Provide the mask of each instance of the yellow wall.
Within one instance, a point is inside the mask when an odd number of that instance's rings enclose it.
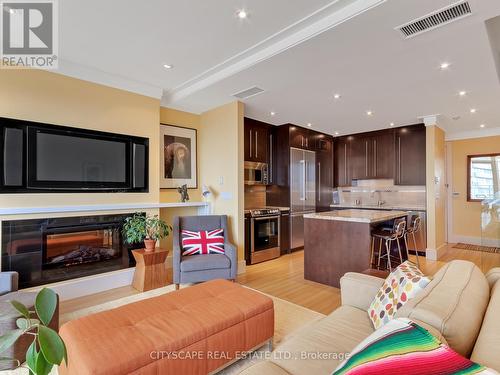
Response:
[[[215,214],[228,214],[230,223],[232,242],[238,245],[240,262],[244,259],[244,207],[243,160],[244,156],[243,139],[244,104],[238,102],[234,102],[202,114],[199,135],[199,153],[198,157],[200,176],[200,183],[208,185],[212,192],[212,208]]]
[[[481,203],[477,202],[467,202],[467,155],[473,155],[495,153],[500,153],[500,136],[489,137],[469,139],[453,141],[448,142],[448,147],[451,147],[451,153],[452,191],[459,194],[452,199],[452,239],[462,242],[480,243],[481,231]]]
[[[214,214],[229,214],[232,239],[240,249],[240,259],[243,259],[244,238],[243,231],[243,103],[232,103],[200,115],[160,107],[159,100],[45,71],[29,70],[0,70],[0,117],[16,118],[33,121],[147,137],[150,141],[150,170],[149,193],[126,194],[97,193],[59,194],[18,194],[0,195],[0,207],[29,207],[96,204],[178,202],[180,197],[176,190],[159,189],[159,123],[198,129],[198,189],[189,189],[191,201],[201,201],[201,186],[206,183],[215,193],[213,198]],[[162,209],[161,216],[170,223],[175,215],[197,215],[198,208]],[[45,217],[62,215],[32,214],[9,218]],[[161,245],[171,247],[171,237]],[[223,177],[224,185],[219,185],[219,176]],[[70,213],[63,216],[82,215],[79,213]],[[229,199],[225,198],[223,192],[230,194]],[[159,210],[148,210],[151,215]]]
[[[445,134],[443,130],[436,126],[428,126],[426,129],[426,152],[427,156],[426,160],[427,186],[427,248],[430,254],[434,252],[437,257],[437,250],[444,246],[446,240],[445,235],[446,231],[445,227],[446,203],[445,174]]]
[[[0,195],[0,207],[15,207],[118,203],[159,202],[159,173],[153,173],[159,169],[158,135],[159,111],[159,100],[96,84],[40,70],[0,70],[0,116],[96,130],[127,134],[149,138],[150,173],[149,193],[135,193],[113,194],[109,193],[67,194],[18,194]]]
[[[160,123],[164,124],[196,129],[198,132],[198,141],[199,143],[200,136],[199,131],[201,119],[200,115],[180,111],[168,108],[162,107],[160,109]],[[198,208],[169,208],[160,210],[160,215],[162,219],[171,224],[175,216],[189,216],[198,214]],[[176,202],[180,201],[180,194],[174,189],[160,189],[160,202]],[[198,189],[189,189],[190,202],[201,201],[201,183],[199,179],[199,171],[198,173]],[[167,239],[161,242],[161,246],[171,249],[172,247],[172,236],[169,236]],[[198,143],[198,153],[200,147]],[[198,156],[198,164],[199,162],[199,154]]]

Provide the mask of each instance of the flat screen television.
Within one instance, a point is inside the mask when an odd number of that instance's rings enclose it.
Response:
[[[3,154],[2,173],[2,192],[8,192],[18,189],[26,191],[147,191],[148,147],[148,139],[123,135],[58,126],[6,119],[0,119],[3,128],[2,141]]]

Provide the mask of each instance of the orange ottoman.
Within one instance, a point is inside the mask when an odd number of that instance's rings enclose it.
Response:
[[[274,332],[274,312],[273,301],[266,296],[226,280],[215,280],[92,315],[68,322],[61,327],[60,334],[67,346],[69,367],[62,366],[58,369],[60,374],[110,375],[117,374],[207,374],[223,367],[234,361],[239,353],[256,349],[272,339]]]

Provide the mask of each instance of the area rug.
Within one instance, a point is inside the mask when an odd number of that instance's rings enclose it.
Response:
[[[481,252],[496,253],[500,253],[500,248],[496,247],[492,247],[477,245],[469,244],[459,243],[455,245],[454,244],[453,248],[467,250],[477,251]]]
[[[280,343],[294,335],[294,333],[306,328],[307,325],[312,324],[325,316],[322,314],[284,300],[265,294],[273,299],[275,312],[275,334],[273,344],[275,349],[279,347]],[[174,286],[171,285],[166,287],[130,296],[61,315],[60,320],[61,324],[71,320],[75,319],[95,313],[108,310],[141,300],[157,296],[174,291]],[[231,375],[238,374],[246,368],[262,360],[266,356],[255,355],[243,360],[238,361],[220,372],[221,375]],[[264,353],[268,347],[264,347],[256,351]]]

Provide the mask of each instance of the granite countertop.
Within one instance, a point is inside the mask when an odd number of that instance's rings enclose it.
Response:
[[[305,219],[317,219],[324,220],[341,221],[372,224],[392,220],[401,217],[407,216],[407,212],[401,211],[368,210],[356,209],[346,209],[348,210],[343,210],[319,213],[303,215]]]
[[[381,206],[373,205],[359,205],[357,206],[352,204],[343,203],[339,204],[331,204],[330,207],[333,208],[346,208],[359,209],[392,210],[415,211],[426,211],[426,206],[415,206],[407,205],[395,206],[385,205]]]

